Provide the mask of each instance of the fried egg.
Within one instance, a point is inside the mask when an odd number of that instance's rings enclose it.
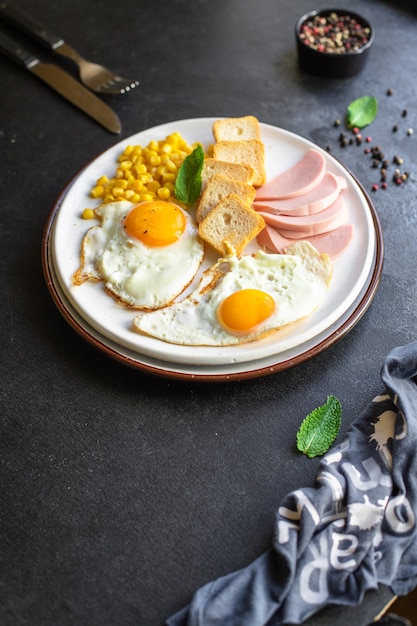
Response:
[[[197,228],[190,217],[182,208],[171,202],[161,201],[144,202],[136,205],[126,201],[121,201],[102,205],[95,210],[96,214],[102,224],[90,228],[83,239],[81,257],[81,265],[73,278],[74,285],[79,285],[90,279],[103,280],[106,288],[116,299],[134,308],[155,309],[171,304],[187,287],[193,280],[203,260],[204,254],[204,245],[198,236]]]
[[[260,250],[252,255],[245,255],[239,258],[232,253],[204,272],[197,290],[181,301],[161,310],[137,315],[133,321],[135,331],[175,344],[188,345],[221,346],[234,345],[258,339],[307,317],[319,306],[325,296],[331,281],[333,266],[328,254],[320,254],[310,243],[303,241],[290,245],[287,254],[273,254]]]

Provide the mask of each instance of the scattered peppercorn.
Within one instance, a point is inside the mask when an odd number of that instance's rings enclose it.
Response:
[[[302,24],[299,35],[305,45],[320,52],[335,54],[341,54],[355,52],[365,45],[369,40],[371,31],[369,27],[363,25],[352,16],[335,12],[331,12],[328,16],[317,15],[307,20]]]
[[[398,167],[403,165],[403,158],[397,154],[390,159],[385,157],[384,153],[379,145],[371,146],[364,147],[363,154],[371,156],[371,168],[379,170],[380,180],[372,184],[371,189],[375,192],[380,188],[384,190],[388,188],[388,176],[392,176],[392,179],[396,186],[400,186],[408,181],[410,177],[410,172],[403,172],[397,167],[392,174],[388,174],[391,163]],[[370,145],[372,141],[372,137],[368,135],[364,138],[358,127],[354,127],[345,132],[339,132],[338,140],[340,147],[345,148],[353,144],[360,145],[364,141]],[[409,127],[406,132],[409,137],[414,134],[413,128]],[[392,132],[397,132],[399,129],[399,124],[392,125]],[[407,109],[402,109],[401,117],[407,117],[408,113]],[[333,124],[335,127],[339,127],[341,123],[340,119],[336,119]],[[393,95],[393,89],[388,89],[386,93],[389,95]],[[327,146],[327,149],[330,153],[330,146]]]

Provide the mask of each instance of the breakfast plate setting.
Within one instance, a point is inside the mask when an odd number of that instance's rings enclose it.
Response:
[[[69,324],[88,342],[110,357],[139,370],[170,378],[214,382],[255,378],[284,370],[318,355],[347,334],[363,316],[371,303],[378,287],[383,265],[383,237],[377,214],[369,197],[355,177],[335,158],[305,138],[277,127],[261,123],[260,131],[265,150],[265,169],[267,182],[297,164],[311,149],[325,158],[327,172],[346,181],[346,188],[343,193],[349,224],[353,225],[353,235],[347,248],[334,260],[332,280],[324,299],[313,313],[301,321],[253,341],[222,346],[198,345],[182,345],[166,341],[134,331],[133,324],[137,311],[120,303],[105,290],[103,281],[87,280],[81,284],[74,284],[73,278],[80,266],[80,256],[83,240],[92,223],[82,217],[84,208],[100,204],[92,199],[90,193],[97,180],[104,175],[112,177],[120,154],[130,145],[144,146],[154,140],[162,140],[171,133],[179,133],[191,145],[198,142],[207,150],[213,143],[213,125],[217,118],[199,118],[175,121],[145,130],[123,140],[101,154],[82,169],[63,191],[50,212],[45,228],[42,246],[42,263],[47,286],[58,309]],[[203,272],[213,265],[217,258],[214,252],[206,249],[205,257],[196,276],[181,298],[195,290]],[[245,248],[245,254],[255,254],[261,247],[255,239]],[[149,285],[149,290],[159,290],[154,280]]]

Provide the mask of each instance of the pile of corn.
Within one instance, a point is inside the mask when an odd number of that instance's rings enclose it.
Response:
[[[99,199],[104,203],[109,203],[114,201],[125,200],[135,203],[157,199],[175,201],[174,190],[176,177],[184,158],[192,152],[196,145],[189,145],[182,137],[180,133],[176,132],[169,135],[163,140],[152,140],[146,147],[129,145],[120,156],[114,178],[100,177],[90,192],[90,196],[95,199]],[[84,217],[88,217],[87,211]]]

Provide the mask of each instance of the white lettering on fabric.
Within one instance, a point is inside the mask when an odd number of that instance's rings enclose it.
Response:
[[[313,556],[313,560],[306,564],[302,569],[300,575],[300,594],[302,599],[307,603],[320,605],[328,599],[329,595],[327,580],[327,575],[329,567],[329,562],[328,547],[326,537],[322,536],[319,540],[319,547],[312,543],[308,546]]]
[[[278,512],[282,517],[289,521],[299,521],[303,510],[306,509],[310,515],[316,527],[320,522],[320,516],[313,504],[302,490],[296,490],[293,494],[296,501],[296,510],[289,509],[284,506],[279,507]],[[278,524],[278,539],[279,543],[286,543],[289,539],[289,529],[291,528],[299,530],[299,524],[289,523],[284,521]]]
[[[278,523],[278,542],[281,544],[285,544],[289,542],[290,536],[290,529],[296,530],[298,533],[299,529],[299,525],[294,523],[289,522],[280,520]]]
[[[404,534],[415,528],[415,516],[411,506],[408,500],[404,494],[400,494],[389,501],[386,508],[385,518],[388,523],[396,534]]]
[[[343,491],[343,487],[336,476],[327,471],[322,471],[317,478],[318,482],[321,482],[326,485],[331,489],[332,495],[330,506],[322,515],[321,522],[323,524],[327,524],[332,521],[346,516],[346,511],[343,502],[344,495]]]
[[[356,561],[352,558],[346,561],[341,560],[352,556],[356,551],[359,542],[356,536],[351,534],[342,534],[334,532],[332,534],[332,545],[330,553],[330,563],[334,569],[339,570],[353,569],[356,565]]]
[[[380,485],[387,487],[392,487],[392,477],[388,474],[384,474],[374,458],[371,457],[362,461],[362,465],[367,475],[367,479],[362,479],[361,475],[358,469],[350,463],[344,463],[343,468],[346,472],[351,480],[355,488],[362,491],[368,491]]]

